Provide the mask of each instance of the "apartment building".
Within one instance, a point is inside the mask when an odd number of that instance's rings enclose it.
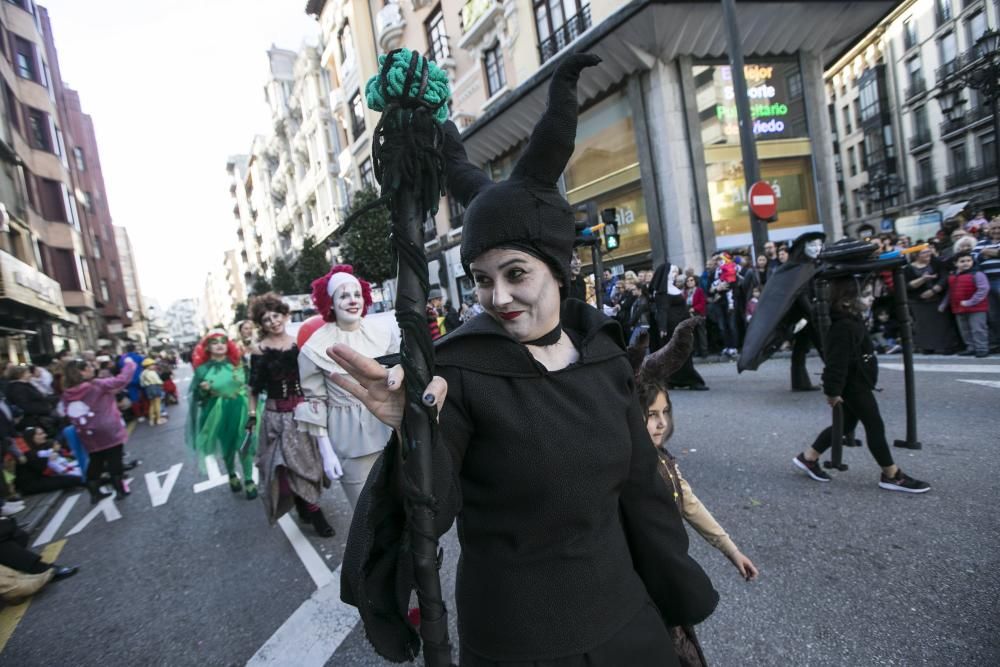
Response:
[[[471,159],[499,179],[508,176],[545,105],[548,80],[560,56],[572,49],[599,54],[604,63],[583,73],[579,87],[582,106],[576,150],[561,183],[572,205],[613,210],[622,245],[604,259],[616,271],[653,266],[665,261],[698,267],[713,250],[746,246],[751,241],[732,81],[720,3],[592,0],[497,0],[381,2],[354,0],[309,0],[305,11],[319,20],[325,46],[322,62],[331,72],[333,109],[346,139],[340,158],[341,173],[353,187],[370,180],[370,131],[378,117],[363,107],[362,85],[375,71],[377,55],[401,45],[429,54],[452,78],[451,116],[463,131],[463,141]],[[823,230],[835,237],[843,232],[822,71],[876,25],[897,4],[888,0],[812,3],[807,12],[794,2],[737,3],[756,141],[762,174],[779,196],[779,221],[768,226],[771,238],[785,241],[809,230]],[[446,289],[457,302],[473,289],[458,260],[462,211],[456,204],[446,201],[436,223],[428,222],[425,232],[432,281]]]
[[[6,0],[0,3],[0,104],[2,108],[0,198],[0,262],[3,278],[0,287],[0,356],[24,361],[32,354],[51,353],[64,348],[119,347],[131,322],[91,118],[81,109],[79,93],[63,86],[49,13],[31,0]]]
[[[273,47],[268,52],[269,76],[264,88],[264,98],[270,110],[272,125],[268,134],[254,137],[249,154],[232,156],[227,163],[238,242],[234,258],[227,258],[225,274],[232,281],[235,303],[243,302],[256,276],[270,277],[275,259],[280,258],[293,267],[306,236],[323,243],[340,226],[347,201],[347,191],[340,176],[337,158],[341,144],[330,109],[330,79],[320,65],[320,50],[306,45],[299,52]]]
[[[828,110],[838,162],[839,205],[849,231],[866,224],[877,230],[893,230],[898,219],[904,218],[906,228],[898,230],[911,232],[913,216],[923,214],[929,228],[939,224],[940,218],[964,209],[994,209],[998,207],[994,120],[990,102],[960,81],[960,70],[979,59],[975,43],[986,31],[997,29],[999,2],[987,0],[909,0],[900,4],[826,71]]]
[[[148,318],[149,319],[148,307],[142,292],[134,253],[127,229],[119,224],[113,226],[115,244],[121,269],[123,283],[128,310],[127,315],[131,324],[126,325],[126,332],[129,338],[142,346],[146,346],[149,336]]]

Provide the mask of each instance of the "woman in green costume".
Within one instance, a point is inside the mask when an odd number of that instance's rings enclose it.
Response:
[[[230,488],[235,494],[245,488],[247,499],[255,499],[258,494],[252,475],[257,438],[252,437],[248,440],[249,446],[240,448],[244,439],[248,410],[248,398],[246,388],[246,376],[239,349],[222,329],[212,329],[196,347],[192,355],[192,362],[195,372],[190,388],[186,437],[188,445],[202,458],[211,455],[222,458],[228,471]],[[242,483],[236,471],[235,465],[238,455],[242,468]]]

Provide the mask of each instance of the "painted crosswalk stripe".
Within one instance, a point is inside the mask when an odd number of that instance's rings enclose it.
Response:
[[[60,508],[48,523],[43,531],[32,545],[34,547],[38,547],[51,541],[57,533],[82,494],[77,494],[66,498]]]
[[[1000,364],[915,364],[913,369],[917,372],[965,373],[974,374],[1000,374]],[[903,364],[887,363],[880,363],[879,368],[884,369],[901,371],[905,370]]]
[[[1000,389],[1000,381],[978,380],[959,380],[957,381],[973,384],[989,387],[997,389]]]
[[[329,584],[334,578],[329,568],[290,516],[286,513],[278,520],[278,524],[286,536],[317,588],[321,588]]]
[[[340,566],[331,575],[331,582],[318,589],[288,618],[247,663],[247,667],[268,667],[280,665],[295,665],[299,667],[323,667],[360,620],[356,609],[340,601]]]

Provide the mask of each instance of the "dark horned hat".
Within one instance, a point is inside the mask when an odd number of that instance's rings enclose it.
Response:
[[[483,253],[497,247],[511,247],[531,253],[546,262],[563,285],[570,275],[569,266],[576,232],[573,210],[558,190],[558,181],[574,151],[578,116],[577,83],[582,69],[601,63],[600,57],[589,54],[573,54],[564,58],[555,69],[550,85],[547,108],[535,126],[527,147],[506,181],[494,183],[487,174],[470,162],[454,123],[446,123],[445,153],[447,161],[447,185],[450,195],[465,206],[460,260],[468,274],[471,261]]]

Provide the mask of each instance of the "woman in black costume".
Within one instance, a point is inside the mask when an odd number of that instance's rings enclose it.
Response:
[[[457,517],[461,552],[456,593],[462,667],[532,664],[557,666],[596,665],[662,666],[678,664],[667,626],[701,623],[719,600],[707,576],[687,552],[688,543],[675,502],[661,479],[618,324],[573,298],[560,302],[567,283],[575,229],[572,211],[555,184],[573,151],[577,116],[576,82],[582,69],[600,62],[594,56],[574,55],[562,62],[553,75],[548,107],[509,180],[496,184],[468,161],[456,127],[447,123],[445,147],[450,195],[465,205],[462,259],[485,311],[437,343],[437,376],[425,390],[425,403],[440,407],[440,447],[435,449],[436,533],[443,534]],[[370,640],[381,655],[399,661],[412,658],[417,637],[405,614],[412,585],[398,482],[399,435],[393,437],[369,478],[355,514],[342,573],[342,599],[359,607]],[[358,382],[339,376],[333,380],[360,400],[385,423],[398,430],[403,410],[402,368],[387,369],[339,344],[327,353]]]
[[[305,400],[300,386],[298,361],[299,351],[295,339],[285,331],[289,306],[274,292],[252,298],[249,309],[251,318],[261,332],[260,340],[249,348],[250,362],[248,432],[254,432],[261,396],[266,397],[265,408],[260,426],[256,463],[260,476],[260,492],[270,524],[274,523],[294,505],[303,521],[313,526],[321,537],[332,537],[335,533],[318,505],[324,484],[328,487],[319,450],[307,433],[300,431],[294,417],[295,411]]]

